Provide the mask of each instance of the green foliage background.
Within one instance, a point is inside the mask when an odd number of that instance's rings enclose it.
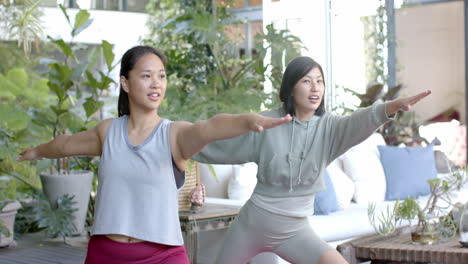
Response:
[[[230,113],[255,112],[272,107],[277,104],[276,90],[279,86],[285,66],[281,60],[274,60],[270,63],[263,63],[268,50],[272,53],[272,58],[285,58],[286,62],[300,55],[300,51],[303,46],[299,38],[293,36],[286,31],[275,30],[270,24],[267,28],[267,33],[259,36],[255,39],[256,54],[250,58],[241,58],[237,53],[237,43],[226,34],[229,25],[239,25],[246,22],[238,20],[229,10],[230,4],[228,0],[226,4],[217,4],[213,1],[192,1],[188,0],[176,1],[162,0],[160,1],[151,1],[147,9],[151,17],[148,22],[151,34],[144,40],[145,44],[151,45],[163,51],[168,59],[168,64],[166,69],[168,73],[168,88],[165,102],[160,109],[160,113],[174,120],[195,121],[201,119],[206,119],[218,113],[225,112]],[[267,77],[273,82],[274,92],[268,94],[264,92],[265,74],[269,66],[273,74]]]

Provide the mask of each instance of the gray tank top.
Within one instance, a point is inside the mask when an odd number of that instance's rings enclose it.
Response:
[[[185,183],[185,174],[179,174],[177,180],[174,174],[169,133],[171,121],[162,118],[159,124],[142,144],[135,146],[131,144],[128,138],[127,127],[128,115],[113,119],[108,131],[103,146],[98,175],[99,182],[95,208],[95,216],[92,234],[120,234],[152,242],[169,245],[184,245],[178,216],[178,190]]]

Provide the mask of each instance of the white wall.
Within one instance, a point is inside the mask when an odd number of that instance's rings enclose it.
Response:
[[[327,14],[328,10],[325,0],[284,0],[273,2],[270,0],[263,0],[263,23],[264,27],[272,23],[274,23],[276,29],[288,29],[294,35],[298,36],[303,42],[307,50],[302,51],[302,55],[309,56],[318,62],[323,69],[327,81],[330,73],[328,59],[328,33]],[[287,60],[283,64],[288,65]],[[269,85],[265,84],[266,88]]]
[[[326,54],[325,50],[327,49],[326,34],[326,16],[325,1],[321,0],[282,0],[277,2],[273,2],[270,0],[263,0],[263,24],[265,26],[273,22],[278,29],[286,29],[290,30],[292,34],[299,36],[304,43],[308,50],[303,52],[303,55],[310,56],[313,58],[323,66],[326,60]]]
[[[450,1],[452,2],[414,6],[397,10],[395,14],[397,47],[396,51],[398,67],[397,72],[397,80],[404,85],[403,94],[413,94],[430,88],[433,93],[428,100],[421,101],[414,109],[419,121],[429,119],[450,108],[456,108],[461,114],[461,122],[465,123],[465,76],[464,27],[463,1]]]

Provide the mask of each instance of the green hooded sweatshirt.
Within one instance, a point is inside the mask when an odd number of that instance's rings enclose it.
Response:
[[[331,162],[352,147],[362,142],[386,122],[391,120],[386,114],[386,104],[377,101],[371,106],[359,109],[347,116],[341,116],[326,112],[321,116],[314,115],[310,120],[302,122],[295,118],[291,122],[259,133],[251,132],[235,138],[215,142],[208,145],[199,153],[191,158],[199,162],[213,164],[240,164],[248,162],[254,162],[258,165],[257,182],[254,192],[268,197],[287,197],[311,195],[324,189],[323,171]],[[281,108],[260,113],[269,117],[281,117],[285,115],[285,111]]]

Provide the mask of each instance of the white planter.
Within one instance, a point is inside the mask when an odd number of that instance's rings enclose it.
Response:
[[[93,177],[93,172],[89,171],[71,171],[70,174],[58,174],[42,173],[40,176],[44,192],[51,202],[52,206],[56,207],[58,198],[66,194],[74,197],[73,201],[75,201],[74,207],[79,209],[73,213],[74,218],[73,221],[76,229],[73,235],[80,235],[84,233],[84,228],[88,206]]]
[[[12,246],[16,245],[13,238],[15,217],[17,213],[17,210],[22,206],[19,202],[15,200],[8,203],[0,212],[0,219],[10,232],[10,236],[7,237],[1,234],[0,235],[0,247]]]

